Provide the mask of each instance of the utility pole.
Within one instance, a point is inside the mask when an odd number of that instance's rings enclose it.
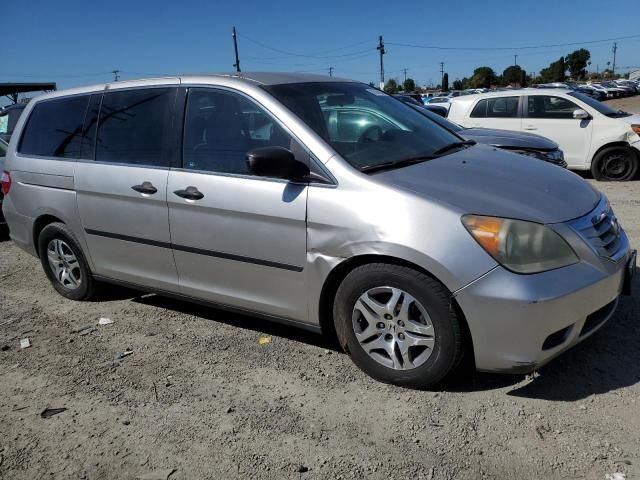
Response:
[[[382,35],[380,35],[379,38],[379,44],[377,47],[378,52],[379,50],[380,58],[380,89],[383,90],[384,88],[384,71],[383,56],[386,52],[385,47],[384,49],[384,44]]]
[[[113,70],[112,72],[114,75],[114,82],[120,81],[119,80],[120,76],[119,75],[120,71],[118,70]]]
[[[235,57],[235,64],[233,65],[236,69],[237,72],[241,72],[240,65],[237,42],[237,40],[236,29],[234,25],[232,31],[232,36],[234,45]]]
[[[517,63],[517,59],[518,55],[516,54],[514,54],[514,64],[515,66],[519,65]]]
[[[408,69],[406,68],[403,69],[404,76],[404,80],[406,83],[407,77],[407,73]]]
[[[441,77],[441,81],[440,86],[442,89],[443,85],[444,67],[444,62],[440,62]]]
[[[613,55],[612,76],[613,77],[615,77],[616,60],[617,46],[617,42],[614,42],[613,49],[612,47]]]
[[[329,76],[331,76],[332,78],[333,74],[334,67],[329,67]]]

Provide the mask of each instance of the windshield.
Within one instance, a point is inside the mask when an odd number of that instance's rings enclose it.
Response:
[[[417,111],[426,116],[431,120],[435,122],[439,125],[454,132],[459,132],[465,129],[457,124],[448,120],[426,108],[418,107]]]
[[[628,116],[629,114],[620,111],[613,108],[606,104],[600,102],[588,96],[578,92],[570,92],[568,95],[572,96],[580,100],[596,110],[600,113],[607,116],[612,117]]]
[[[356,168],[369,170],[374,166],[434,155],[450,144],[460,142],[460,138],[427,118],[410,106],[384,93],[365,84],[345,82],[316,82],[266,86],[262,87],[275,97],[327,142],[346,160]]]

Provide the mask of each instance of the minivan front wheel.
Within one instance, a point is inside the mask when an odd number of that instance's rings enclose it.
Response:
[[[463,351],[460,321],[449,304],[449,293],[443,285],[425,274],[404,266],[380,263],[361,266],[349,273],[338,289],[334,304],[334,320],[339,341],[359,368],[372,377],[383,382],[412,387],[428,387],[442,380],[450,374],[459,363]]]
[[[46,226],[41,232],[38,238],[38,244],[41,263],[49,280],[58,293],[67,298],[74,300],[87,300],[93,295],[94,287],[94,282],[81,248],[70,230],[62,223],[53,223]]]
[[[612,146],[604,149],[595,156],[592,163],[591,171],[595,179],[601,181],[630,181],[636,176],[639,166],[638,154],[631,148],[624,146]]]

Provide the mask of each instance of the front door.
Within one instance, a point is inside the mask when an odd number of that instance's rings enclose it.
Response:
[[[307,317],[307,300],[304,271],[306,264],[306,220],[307,186],[276,179],[252,176],[247,168],[246,153],[253,148],[278,145],[291,149],[297,155],[306,155],[297,142],[263,108],[239,93],[223,89],[205,88],[191,88],[188,93],[184,131],[182,168],[170,171],[168,182],[168,200],[172,242],[182,293],[222,304],[304,321]]]
[[[177,273],[170,243],[167,198],[167,185],[171,156],[171,120],[177,89],[172,87],[163,87],[115,91],[104,93],[100,109],[100,95],[93,95],[85,124],[85,138],[89,138],[90,153],[82,156],[96,160],[76,162],[75,173],[78,208],[96,274],[119,280],[170,291],[178,291]]]
[[[573,119],[573,112],[581,107],[566,98],[552,95],[529,95],[527,101],[526,116],[523,120],[523,131],[540,135],[548,138],[558,143],[563,152],[569,167],[579,167],[590,164],[589,152],[591,145],[593,123],[592,119]]]

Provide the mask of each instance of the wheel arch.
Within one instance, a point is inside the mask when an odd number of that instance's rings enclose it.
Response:
[[[34,222],[32,236],[33,234],[33,244],[37,255],[40,256],[39,247],[39,241],[38,241],[40,234],[45,227],[53,223],[61,223],[66,224],[63,220],[56,216],[48,213],[38,216]]]
[[[372,254],[361,254],[347,259],[335,266],[327,276],[322,287],[318,307],[318,316],[322,332],[333,341],[337,341],[333,315],[333,304],[339,286],[349,273],[355,269],[364,265],[376,263],[384,263],[402,266],[418,271],[440,283],[449,293],[449,307],[453,309],[460,320],[463,332],[463,338],[464,348],[469,349],[470,358],[474,359],[473,342],[467,320],[461,308],[448,287],[439,279],[424,267],[404,259],[388,255]]]

